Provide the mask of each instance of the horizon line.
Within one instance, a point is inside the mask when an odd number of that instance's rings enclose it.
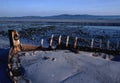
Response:
[[[72,16],[77,15],[82,15],[95,16],[120,16],[119,14],[117,15],[113,14],[115,15],[110,14],[112,15],[100,15],[88,14],[55,14],[51,15],[44,15],[46,16],[40,15],[29,15],[17,16],[0,16],[1,17],[25,17],[29,16],[33,17],[31,16],[35,17],[39,16],[37,17],[45,17],[54,16],[67,15],[74,15]]]

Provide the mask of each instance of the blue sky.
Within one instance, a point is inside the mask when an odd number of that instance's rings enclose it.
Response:
[[[0,0],[0,17],[5,16],[48,16],[52,15],[67,14],[83,14],[100,15],[120,15],[120,0]]]

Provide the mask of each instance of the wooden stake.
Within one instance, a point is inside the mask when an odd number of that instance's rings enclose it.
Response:
[[[76,48],[78,37],[76,37],[75,40],[74,44],[74,48]]]
[[[69,36],[67,36],[66,43],[66,47],[68,47],[69,41]]]
[[[61,36],[60,34],[58,41],[58,45],[62,44],[61,43]]]
[[[44,39],[41,39],[40,46],[41,47],[43,47],[44,41]]]
[[[92,39],[91,44],[91,48],[93,48],[94,44],[94,39]]]
[[[53,39],[54,35],[52,34],[50,41],[49,47],[52,47]]]

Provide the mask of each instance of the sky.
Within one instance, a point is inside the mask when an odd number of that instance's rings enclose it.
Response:
[[[0,0],[0,17],[6,17],[23,16],[47,16],[63,14],[70,14],[74,15],[75,14],[82,14],[99,15],[120,15],[120,0]]]

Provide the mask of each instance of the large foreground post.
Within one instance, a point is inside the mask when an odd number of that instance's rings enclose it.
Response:
[[[13,51],[14,54],[20,51],[21,51],[21,47],[19,39],[19,34],[16,32],[18,31],[12,30],[7,31],[9,32],[9,38],[10,44],[10,48],[13,48],[14,53]]]
[[[19,35],[18,35],[17,31],[13,30],[9,30],[8,32],[9,34],[10,48],[10,50],[8,58],[8,66],[9,74],[11,78],[14,83],[18,83],[16,82],[19,81],[22,77],[21,76],[22,74],[20,70],[20,64],[19,66],[20,63],[18,59],[19,59],[19,57],[17,53],[21,51],[21,47],[19,39]],[[14,56],[14,60],[13,58]]]

